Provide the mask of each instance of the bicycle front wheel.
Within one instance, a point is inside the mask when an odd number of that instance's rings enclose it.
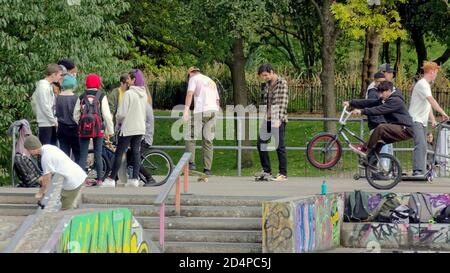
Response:
[[[340,159],[342,154],[342,148],[340,143],[336,135],[331,134],[327,133],[322,133],[313,137],[313,139],[308,143],[306,151],[307,160],[311,163],[310,164],[319,169],[329,169],[336,165]]]
[[[153,186],[158,186],[162,185],[167,182],[167,180],[173,169],[173,163],[171,158],[168,154],[163,151],[159,150],[150,150],[143,154],[141,161],[141,168],[145,168],[146,171],[152,175],[156,182]],[[145,177],[141,177],[142,180],[145,180]]]
[[[402,171],[400,163],[393,155],[383,153],[378,156],[372,156],[369,160],[368,164],[366,167],[366,178],[370,185],[375,188],[381,190],[386,190],[391,189],[397,185],[402,179]]]
[[[94,158],[94,154],[93,152],[89,152],[88,154],[86,167],[87,165],[87,174],[89,179],[98,179],[105,180],[111,171],[111,163],[108,157],[104,154],[102,154],[102,171],[100,175],[97,175],[95,159]]]

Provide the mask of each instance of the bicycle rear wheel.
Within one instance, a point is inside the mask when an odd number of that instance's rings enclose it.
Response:
[[[327,133],[322,133],[313,137],[313,139],[308,143],[306,151],[307,160],[311,163],[310,164],[319,169],[329,169],[336,165],[340,159],[342,154],[342,148],[340,143],[336,135],[331,134]]]
[[[156,183],[152,184],[154,186],[158,186],[162,185],[167,182],[167,180],[171,173],[173,169],[173,163],[171,157],[166,153],[164,151],[152,149],[144,153],[141,160],[141,168],[145,168],[146,171],[151,174],[154,179],[155,179]],[[140,173],[141,180],[146,181],[145,177]]]
[[[400,163],[393,155],[383,153],[378,156],[372,156],[369,160],[368,164],[366,167],[366,178],[370,185],[375,188],[381,190],[386,190],[391,189],[397,185],[401,181],[402,177],[402,171]]]

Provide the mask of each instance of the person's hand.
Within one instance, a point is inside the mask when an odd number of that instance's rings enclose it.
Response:
[[[356,116],[361,115],[361,110],[359,109],[354,109],[352,112],[353,115],[358,115]]]
[[[189,110],[185,111],[184,110],[183,119],[186,123],[187,122],[189,121]]]
[[[275,128],[279,128],[281,124],[280,120],[275,120],[271,122],[271,127]]]
[[[35,194],[35,198],[39,200],[43,200],[42,199],[44,195],[44,194],[39,192]]]
[[[449,119],[449,117],[445,112],[442,114],[443,118],[443,122],[450,120]]]
[[[349,101],[344,101],[343,103],[343,107],[348,107],[346,108],[350,107]]]
[[[432,128],[436,128],[437,124],[436,120],[433,120],[432,122],[431,120],[431,124]]]

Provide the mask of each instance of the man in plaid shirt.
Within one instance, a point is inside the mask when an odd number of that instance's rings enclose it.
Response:
[[[288,89],[286,80],[280,76],[274,73],[271,64],[264,64],[259,67],[258,74],[266,83],[263,91],[264,93],[264,101],[266,104],[266,114],[260,128],[260,134],[257,142],[257,146],[263,171],[255,176],[260,177],[267,177],[272,175],[268,150],[272,143],[271,138],[273,136],[275,140],[275,147],[277,152],[279,163],[279,174],[275,176],[270,180],[277,181],[287,181],[287,159],[284,139],[285,137],[285,129],[288,118],[287,114],[288,100]]]

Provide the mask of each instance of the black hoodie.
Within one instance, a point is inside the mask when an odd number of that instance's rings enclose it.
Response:
[[[395,92],[383,103],[381,99],[375,100],[368,99],[366,100],[354,100],[350,101],[350,106],[358,109],[362,109],[361,113],[365,115],[370,116],[383,115],[387,123],[391,124],[395,124],[402,125],[408,127],[412,127],[413,123],[412,119],[410,115],[406,106],[404,98],[400,92]]]

